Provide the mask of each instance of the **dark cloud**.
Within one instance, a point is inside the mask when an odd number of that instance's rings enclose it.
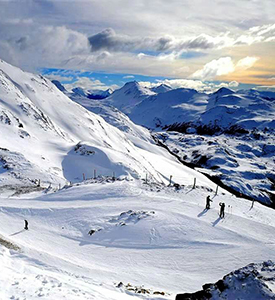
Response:
[[[91,46],[91,50],[94,52],[103,50],[112,51],[131,52],[139,50],[140,51],[154,51],[159,52],[174,51],[178,51],[190,49],[206,49],[213,48],[217,45],[210,39],[212,38],[207,36],[202,35],[195,38],[188,39],[182,40],[176,40],[169,36],[157,38],[156,39],[147,37],[145,38],[138,38],[122,35],[118,35],[112,28],[108,28],[101,32],[91,36],[88,38]]]
[[[23,37],[19,38],[16,42],[17,45],[21,51],[25,50],[28,46],[28,37],[24,36],[26,37]]]
[[[216,43],[215,43],[208,38],[210,37],[202,36],[198,36],[198,37],[183,42],[177,47],[180,49],[210,49],[215,47],[216,45],[217,47]]]
[[[91,46],[92,51],[94,52],[103,50],[112,51],[121,51],[125,52],[130,51],[137,48],[138,42],[138,40],[136,40],[127,36],[117,35],[113,29],[112,28],[108,28],[101,32],[89,37],[89,42]]]

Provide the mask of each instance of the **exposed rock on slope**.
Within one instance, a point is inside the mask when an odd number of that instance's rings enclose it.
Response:
[[[176,300],[191,300],[222,299],[229,300],[233,299],[254,300],[275,299],[275,265],[272,261],[268,261],[258,264],[251,263],[247,266],[230,273],[214,284],[204,284],[202,290],[194,293],[177,294]]]

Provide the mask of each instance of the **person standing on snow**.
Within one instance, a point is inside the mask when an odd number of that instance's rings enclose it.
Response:
[[[27,230],[28,230],[28,222],[29,221],[25,220],[24,219],[25,225],[24,229]]]
[[[209,194],[206,199],[206,209],[210,209],[210,202],[213,202],[210,198]]]
[[[220,218],[224,218],[225,203],[220,203],[222,202],[219,203],[220,207]]]

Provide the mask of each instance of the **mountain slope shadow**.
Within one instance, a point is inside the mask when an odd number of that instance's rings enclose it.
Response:
[[[127,167],[123,166],[121,162],[112,162],[111,158],[103,151],[99,148],[95,147],[82,143],[78,143],[77,145],[71,148],[71,149],[64,158],[62,162],[62,168],[64,177],[69,181],[75,182],[83,180],[83,177],[88,178],[94,178],[94,173],[96,170],[96,176],[102,175],[105,176],[112,176],[115,172],[115,176],[128,175]],[[115,150],[108,149],[108,152],[113,151],[115,152]]]

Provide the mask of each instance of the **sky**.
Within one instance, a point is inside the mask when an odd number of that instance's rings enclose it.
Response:
[[[174,87],[189,87],[201,90],[210,90],[217,87],[226,86],[237,89],[255,87],[262,89],[275,89],[275,9],[274,0],[203,0],[140,0],[136,1],[118,0],[0,0],[0,58],[25,70],[43,74],[52,79],[60,80],[69,89],[78,86],[88,89],[97,89],[118,88],[128,81],[137,80],[149,85],[159,84],[163,82]]]

